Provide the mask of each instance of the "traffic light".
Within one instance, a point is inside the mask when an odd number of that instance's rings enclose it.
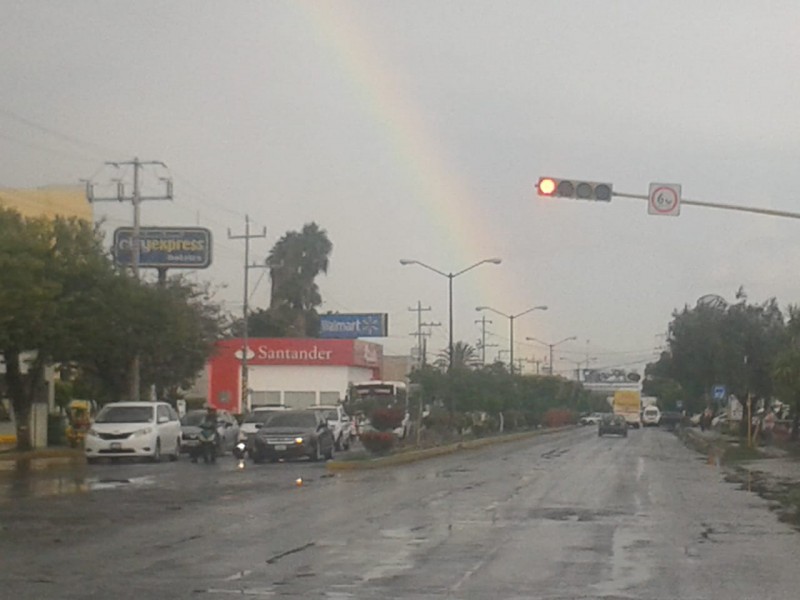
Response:
[[[552,177],[541,177],[537,184],[537,192],[539,196],[552,197],[565,197],[585,200],[606,201],[610,201],[612,196],[612,184],[595,182],[550,178]]]

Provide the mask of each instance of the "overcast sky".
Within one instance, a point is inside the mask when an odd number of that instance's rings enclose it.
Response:
[[[596,357],[593,367],[643,363],[653,356],[674,310],[710,292],[730,299],[742,284],[754,302],[776,295],[782,306],[800,301],[800,222],[684,205],[679,217],[648,216],[645,201],[616,198],[609,204],[537,198],[533,185],[542,174],[612,182],[616,191],[647,194],[649,182],[681,183],[685,198],[799,211],[800,108],[800,3],[788,1],[449,1],[420,0],[343,2],[58,1],[5,0],[0,25],[0,187],[27,187],[93,178],[99,189],[117,174],[102,161],[138,158],[165,161],[174,180],[175,201],[144,204],[144,225],[206,225],[215,234],[214,267],[195,275],[220,286],[219,297],[231,311],[241,311],[243,243],[227,239],[227,229],[242,234],[246,213],[268,238],[252,242],[252,257],[262,259],[281,234],[314,220],[327,231],[334,245],[329,274],[320,280],[325,310],[390,314],[389,353],[407,353],[414,343],[416,302],[433,308],[423,319],[441,322],[430,342],[434,352],[447,344],[447,279],[417,266],[400,266],[399,258],[415,259],[453,273],[487,257],[502,257],[502,265],[484,265],[455,279],[455,337],[474,344],[479,336],[477,304],[515,315],[535,305],[549,305],[515,321],[516,357],[544,358],[543,346],[523,341],[528,335],[548,341],[579,337],[556,350],[556,359]],[[131,222],[131,205],[101,204],[94,211],[112,229]],[[492,313],[489,359],[508,347],[509,321]],[[269,282],[253,271],[252,305],[267,306]],[[145,174],[152,191],[163,170]]]

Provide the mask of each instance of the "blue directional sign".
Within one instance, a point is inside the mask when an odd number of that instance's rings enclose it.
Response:
[[[352,314],[328,314],[320,316],[320,338],[351,339],[363,337],[386,337],[388,333],[388,315],[384,313]]]
[[[725,400],[726,396],[726,387],[723,385],[715,385],[712,390],[712,395],[714,400],[720,401]]]

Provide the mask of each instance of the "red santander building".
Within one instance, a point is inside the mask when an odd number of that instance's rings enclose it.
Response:
[[[295,408],[301,408],[322,404],[334,404],[344,398],[350,383],[357,383],[381,378],[383,349],[381,345],[356,339],[262,338],[249,338],[247,345],[248,382],[252,407],[267,404],[280,404]],[[210,406],[236,413],[244,412],[247,408],[242,405],[242,355],[245,341],[241,338],[217,341],[215,352],[208,364],[209,383],[208,402]]]

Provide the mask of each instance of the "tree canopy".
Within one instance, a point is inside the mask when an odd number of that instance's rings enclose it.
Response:
[[[18,430],[18,447],[30,447],[28,424],[32,402],[44,393],[42,386],[44,367],[57,362],[67,371],[89,380],[98,401],[117,400],[125,396],[128,387],[131,360],[138,353],[142,358],[142,391],[154,384],[165,390],[185,383],[196,375],[209,355],[219,330],[219,313],[206,294],[183,280],[174,279],[162,288],[134,279],[115,266],[103,248],[102,237],[90,223],[72,219],[27,219],[12,210],[0,209],[0,348],[5,364],[5,393],[11,399]]]
[[[266,262],[271,277],[271,295],[269,308],[254,310],[248,317],[248,331],[251,336],[266,337],[315,337],[319,332],[319,316],[316,309],[323,303],[316,279],[320,274],[327,274],[332,244],[325,230],[313,222],[307,224],[299,231],[289,231],[278,240],[271,250]],[[240,320],[232,329],[234,335],[242,335],[243,329]]]
[[[647,366],[643,392],[658,395],[666,392],[671,398],[683,394],[690,410],[698,411],[708,403],[710,391],[715,384],[724,384],[730,392],[742,398],[748,393],[767,398],[774,393],[773,371],[776,359],[786,344],[787,334],[783,315],[775,298],[759,303],[749,303],[745,292],[738,290],[735,303],[698,304],[673,313],[667,341],[669,349],[661,355],[658,361]]]

